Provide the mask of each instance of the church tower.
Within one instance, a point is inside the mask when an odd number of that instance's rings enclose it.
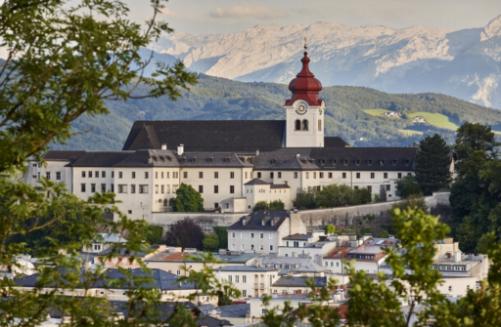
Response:
[[[309,59],[306,45],[302,61],[302,69],[289,84],[289,89],[292,93],[291,99],[286,100],[284,107],[286,112],[286,148],[303,147],[324,147],[324,122],[325,102],[318,96],[323,87],[320,82],[309,69]]]

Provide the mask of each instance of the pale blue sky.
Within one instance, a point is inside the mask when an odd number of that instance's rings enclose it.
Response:
[[[177,31],[194,33],[235,32],[257,24],[270,24],[287,25],[296,23],[307,24],[319,21],[325,21],[357,26],[362,25],[384,25],[392,27],[403,27],[416,25],[445,28],[450,30],[473,27],[482,27],[491,19],[501,14],[501,0],[305,0],[190,0],[169,0],[164,17]],[[131,14],[138,19],[145,19],[150,13],[148,6],[149,0],[125,0],[132,8]]]

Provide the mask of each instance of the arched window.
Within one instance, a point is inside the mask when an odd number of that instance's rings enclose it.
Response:
[[[301,130],[301,122],[300,120],[296,120],[295,123],[295,129],[296,131]]]
[[[322,121],[320,118],[318,121],[318,131],[322,131]]]
[[[302,130],[307,131],[308,131],[309,128],[308,123],[308,119],[307,121],[306,119],[302,121]]]

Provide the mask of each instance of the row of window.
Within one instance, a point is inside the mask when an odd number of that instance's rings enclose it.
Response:
[[[318,172],[318,176],[320,179],[325,178],[333,178],[333,172],[323,173],[325,172]],[[356,180],[361,178],[361,172],[357,172],[356,171],[355,176]],[[376,175],[376,173],[374,172],[370,172],[370,177],[371,179],[375,179]],[[271,172],[270,171],[269,176],[272,180],[275,176],[275,172]],[[348,177],[347,172],[342,172],[342,178],[345,179]],[[384,179],[388,179],[388,172],[383,172],[383,177]],[[403,173],[399,172],[397,174],[397,178],[400,179],[403,177]],[[257,178],[262,178],[263,174],[262,172],[257,172]],[[310,172],[305,172],[305,178],[308,179],[310,178]],[[295,179],[299,178],[299,172],[294,172],[294,177]],[[277,178],[280,179],[282,178],[282,174],[281,172],[277,172]],[[317,172],[313,172],[312,175],[313,179],[317,179]],[[413,174],[409,172],[406,176],[410,176]]]
[[[259,233],[259,239],[264,239],[264,233],[263,232]],[[255,238],[255,237],[257,233],[251,232],[250,235],[251,238]],[[236,233],[234,232],[232,232],[232,238],[236,238]],[[271,239],[272,237],[272,233],[268,233],[268,239]],[[240,233],[240,239],[242,239],[243,235],[243,233]]]
[[[55,174],[55,180],[60,180],[62,179],[62,175],[60,171],[57,171]],[[46,176],[45,177],[50,180],[52,176],[51,173],[52,172],[46,172]],[[40,180],[40,172],[38,172],[39,173],[35,176],[36,175],[31,176],[34,178],[32,179],[36,179]]]
[[[94,171],[89,170],[89,171],[81,171],[81,177],[84,178],[88,177],[89,178],[106,178],[106,171],[97,171],[99,170]],[[171,173],[170,171],[165,172],[155,172],[155,179],[162,178],[166,178],[168,179],[172,177],[176,179],[179,178],[179,172],[175,171]],[[124,178],[124,171],[118,171],[116,176],[120,179]],[[135,171],[130,172],[130,177],[134,180],[137,176]],[[149,172],[145,170],[144,175],[144,179],[149,179]],[[111,178],[115,178],[115,172],[111,170]]]
[[[213,177],[214,179],[218,179],[220,175],[218,171],[214,171],[216,172],[213,172]],[[203,179],[204,177],[204,173],[203,171],[199,171],[198,173],[198,177],[199,179]],[[231,171],[229,173],[229,177],[230,179],[234,179],[235,177],[235,172]],[[183,174],[183,178],[186,179],[187,179],[189,175],[187,171],[184,171]],[[245,172],[245,178],[247,178],[247,172]]]
[[[229,185],[229,192],[230,194],[234,194],[235,192],[235,186],[233,185]],[[214,185],[213,188],[213,192],[214,194],[218,194],[219,192],[219,185]],[[204,187],[203,185],[199,185],[198,188],[198,192],[202,194],[204,193]]]
[[[137,185],[132,183],[130,186],[130,193],[133,194],[137,193],[142,194],[148,194],[148,184],[141,184]],[[80,192],[85,194],[89,188],[90,193],[94,193],[98,192],[98,185],[95,183],[90,183],[88,188],[86,183],[80,183]],[[101,183],[100,185],[99,192],[103,193],[108,191],[111,192],[115,192],[115,184],[110,184],[108,189],[106,183]],[[128,184],[117,184],[117,193],[122,194],[128,193]]]

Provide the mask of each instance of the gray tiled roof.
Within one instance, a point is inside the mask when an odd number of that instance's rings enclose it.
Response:
[[[185,152],[183,155],[178,157],[179,162],[182,167],[252,167],[251,163],[245,161],[237,156],[237,154],[233,152]]]
[[[263,153],[256,157],[254,163],[254,169],[259,170],[349,170],[372,171],[413,171],[415,166],[416,149],[408,147],[369,147],[365,148],[355,147],[348,147],[344,148],[286,148]]]
[[[105,273],[105,277],[94,282],[93,288],[125,289],[129,287],[136,287],[153,288],[163,290],[184,290],[195,289],[195,285],[188,283],[181,283],[177,281],[177,276],[159,269],[151,269],[150,272],[146,272],[141,269],[134,269],[130,270],[131,274],[136,277],[147,277],[151,280],[141,285],[129,285],[127,282],[122,285],[117,281],[126,279],[125,275],[117,269],[108,269]],[[36,287],[39,281],[39,274],[34,274],[29,276],[23,277],[15,280],[16,286],[27,287]],[[82,282],[83,280],[83,274],[82,276]]]
[[[175,149],[182,143],[187,151],[202,151],[206,152],[217,151],[248,152],[275,150],[284,147],[285,120],[226,120],[184,121],[136,121],[133,125],[123,147],[124,150],[148,149],[161,148],[162,144],[166,144],[169,149]],[[345,141],[338,137],[325,137],[325,147],[343,147],[347,145]]]
[[[275,269],[271,268],[262,267],[256,266],[238,265],[234,265],[236,266],[221,266],[217,268],[216,267],[216,271],[224,271],[229,272],[227,271],[234,272],[262,272],[275,271]]]
[[[228,227],[228,230],[243,230],[272,231],[277,230],[281,225],[289,216],[289,212],[285,211],[258,211],[252,213],[249,215],[242,217],[234,224]]]
[[[68,151],[50,150],[52,151],[48,151],[44,156],[44,159],[50,161],[69,161],[71,162],[77,159],[81,156],[85,154],[85,151]]]
[[[308,287],[307,282],[310,279],[312,279],[316,287],[323,287],[327,285],[327,278],[325,277],[315,277],[297,276],[299,277],[291,276],[283,276],[273,283],[273,287]]]

